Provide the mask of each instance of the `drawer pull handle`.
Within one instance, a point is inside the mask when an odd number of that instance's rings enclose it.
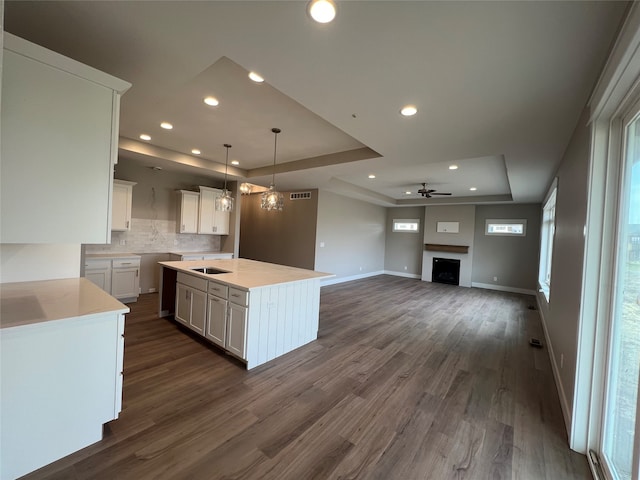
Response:
[[[133,263],[131,262],[125,262],[121,263],[121,265],[130,265]]]
[[[238,294],[233,294],[230,296],[238,298],[239,297],[241,296]]]

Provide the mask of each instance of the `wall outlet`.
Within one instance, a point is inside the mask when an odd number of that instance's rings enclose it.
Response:
[[[498,278],[497,276],[494,276],[493,279],[494,282],[497,282]]]
[[[404,270],[406,271],[407,270],[407,266],[404,266]]]
[[[126,240],[124,239],[120,239],[119,244],[119,245],[123,246],[126,245]]]
[[[325,246],[325,242],[320,242],[320,248],[324,248]]]
[[[361,267],[360,265],[359,270],[362,271],[363,269],[362,265]]]
[[[174,246],[177,246],[178,244],[178,240],[176,239],[175,238],[173,242]]]

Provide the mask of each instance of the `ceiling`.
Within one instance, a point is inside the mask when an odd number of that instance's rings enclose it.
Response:
[[[229,157],[240,165],[228,168],[231,178],[266,186],[272,181],[274,154],[273,126],[280,128],[277,150],[276,183],[279,190],[320,188],[385,206],[419,205],[441,203],[541,202],[607,56],[625,12],[627,2],[523,1],[518,2],[338,1],[337,17],[331,24],[319,25],[308,17],[304,1],[178,1],[5,1],[4,28],[15,34],[134,84],[121,100],[120,156],[148,166],[154,165],[169,170],[187,170],[220,178],[224,175],[225,143],[232,144]],[[424,199],[417,194],[421,182],[452,196]],[[405,118],[398,112],[405,104],[417,105],[418,114]],[[246,76],[251,69],[263,75],[265,82],[257,85]],[[208,95],[217,97],[219,105],[211,108],[201,101]],[[159,127],[163,120],[175,126],[170,132]],[[138,139],[143,132],[153,137],[149,142]],[[201,149],[201,155],[192,155],[192,148]]]

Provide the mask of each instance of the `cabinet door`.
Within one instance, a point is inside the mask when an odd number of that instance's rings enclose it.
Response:
[[[124,298],[138,297],[139,291],[139,268],[119,268],[112,270],[111,295],[119,299]]]
[[[98,270],[85,270],[85,278],[87,278],[106,292],[111,294],[111,269],[100,269]]]
[[[112,89],[63,70],[64,66],[49,65],[10,50],[5,40],[2,77],[1,139],[2,175],[0,179],[0,243],[106,243],[110,242],[109,220],[114,152],[117,152],[117,135],[113,145],[112,130],[118,131],[118,119],[114,117],[114,108],[120,100]],[[40,49],[32,44],[32,51]]]
[[[186,325],[189,325],[191,314],[191,288],[177,282],[176,287],[176,292],[175,319],[180,322]]]
[[[179,233],[197,233],[198,229],[198,219],[199,195],[197,192],[181,191],[179,223],[178,228]]]
[[[132,186],[132,185],[114,180],[112,204],[112,231],[129,231],[131,227]]]
[[[215,233],[214,228],[215,202],[215,190],[208,188],[200,187],[199,223],[198,233],[203,234],[211,234]]]
[[[202,291],[193,289],[191,291],[191,316],[189,321],[189,325],[191,329],[204,336],[205,334],[205,329],[207,310],[207,293]]]
[[[228,351],[241,358],[246,360],[246,334],[247,308],[242,306],[231,303],[229,303],[229,311],[226,347]]]
[[[225,346],[227,315],[227,302],[228,301],[213,295],[208,295],[208,318],[205,336],[214,343],[224,348]]]
[[[213,232],[218,235],[229,235],[229,211],[214,211],[213,228]],[[221,192],[215,195],[220,197]]]

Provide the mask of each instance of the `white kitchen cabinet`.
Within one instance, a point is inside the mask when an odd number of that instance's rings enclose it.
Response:
[[[0,243],[59,244],[110,243],[110,236],[113,165],[117,160],[120,96],[132,85],[123,81],[10,34],[4,31],[2,77],[0,157]],[[24,194],[28,185],[29,195]]]
[[[247,307],[230,302],[229,303],[229,309],[227,327],[226,349],[230,352],[242,359],[246,360],[246,338],[247,316]]]
[[[112,222],[111,231],[129,231],[131,227],[132,195],[133,186],[137,183],[114,179],[113,184],[112,215]]]
[[[208,187],[200,186],[199,222],[198,227],[198,233],[203,234],[229,235],[229,212],[217,211],[215,208],[215,202],[216,198],[222,195],[222,190],[212,188]]]
[[[139,294],[140,258],[115,259],[112,260],[111,283],[111,294],[116,298],[120,300],[133,298],[137,298]]]
[[[193,330],[201,335],[205,336],[205,327],[207,316],[207,280],[192,276],[179,273],[177,277],[175,315],[176,319]]]
[[[93,260],[87,259],[85,262],[85,277],[91,281],[107,293],[111,294],[111,260],[105,260],[99,259]]]
[[[85,267],[84,277],[90,280],[99,287],[119,300],[127,303],[137,301],[139,294],[140,268],[140,256],[128,254],[88,254],[85,259],[84,267]]]
[[[179,197],[178,206],[178,233],[198,233],[199,193],[190,191],[182,190],[178,192]]]
[[[4,284],[0,294],[3,307],[3,324],[0,330],[0,388],[2,395],[0,410],[2,425],[0,432],[0,479],[11,479],[19,477],[101,440],[103,436],[103,425],[117,418],[122,408],[122,393],[125,314],[129,309],[82,278]],[[14,298],[26,299],[20,303],[12,302]],[[25,310],[25,301],[33,304]]]
[[[228,300],[209,294],[208,297],[208,304],[207,323],[205,337],[220,347],[225,348],[225,343],[227,327],[227,310]]]

